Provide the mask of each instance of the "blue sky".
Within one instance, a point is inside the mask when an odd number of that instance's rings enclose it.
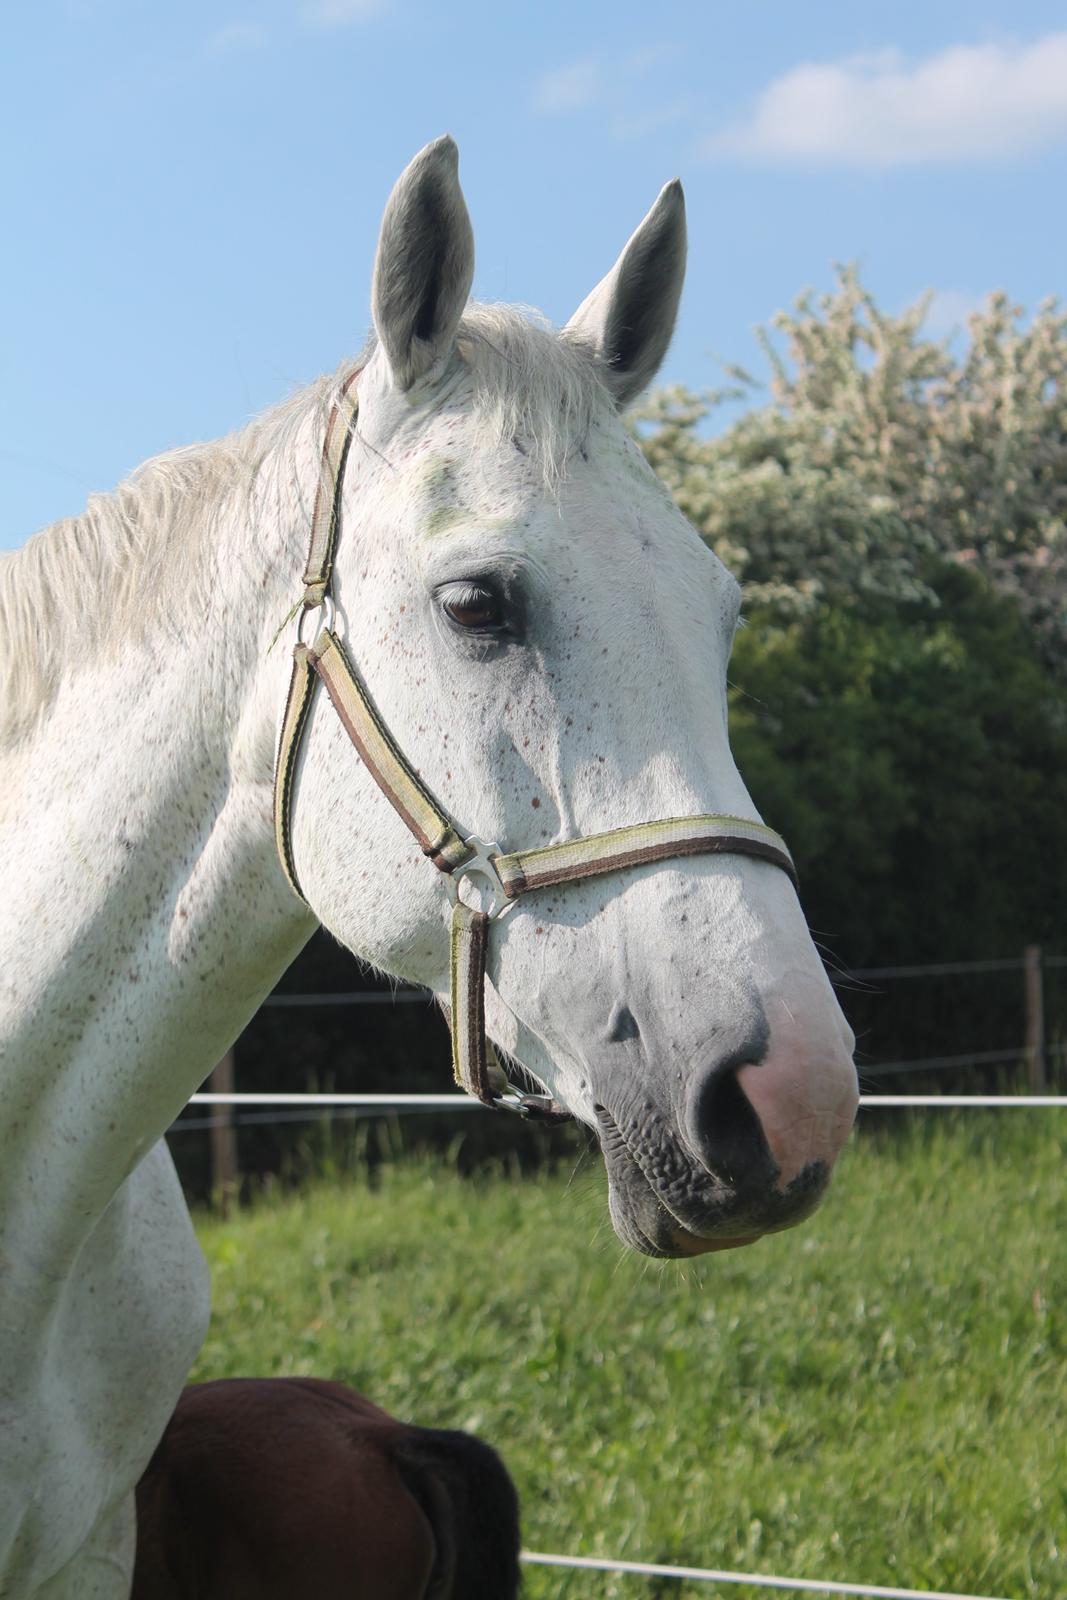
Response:
[[[7,11],[0,68],[4,205],[0,547],[12,546],[162,449],[225,432],[360,347],[368,321],[369,278],[379,217],[394,178],[422,143],[446,130],[456,135],[477,244],[476,295],[531,303],[563,322],[607,268],[667,177],[684,178],[691,226],[690,272],[680,328],[662,377],[701,387],[717,382],[716,358],[755,363],[752,328],[807,285],[828,286],[833,261],[857,258],[876,297],[894,309],[933,287],[935,324],[946,330],[991,288],[1004,287],[1026,306],[1062,290],[1067,253],[1067,16],[1057,3],[829,3],[589,0],[584,4],[411,0],[187,0],[181,7],[119,0],[42,0]]]

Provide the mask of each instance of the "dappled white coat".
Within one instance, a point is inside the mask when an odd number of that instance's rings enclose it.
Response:
[[[306,739],[294,808],[295,858],[311,911],[291,894],[274,851],[270,786],[292,634],[271,645],[299,587],[325,421],[337,380],[323,381],[233,439],[162,458],[83,516],[42,536],[0,568],[7,726],[0,775],[0,1594],[7,1600],[112,1600],[127,1593],[133,1540],[132,1489],[168,1417],[207,1326],[208,1279],[161,1135],[321,920],[350,947],[387,971],[447,992],[448,912],[445,890],[320,697]],[[681,189],[671,184],[564,340],[508,311],[466,307],[473,256],[451,141],[437,141],[403,175],[386,214],[375,277],[376,341],[359,380],[360,420],[347,474],[335,589],[348,645],[394,736],[463,828],[513,849],[633,822],[703,811],[756,815],[728,751],[724,681],[738,606],[737,585],[675,510],[615,415],[656,369],[672,330],[685,250]],[[493,930],[489,1031],[606,1141],[616,1226],[629,1243],[670,1255],[746,1241],[809,1210],[851,1122],[856,1100],[850,1041],[785,874],[748,858],[676,861],[529,897]],[[725,1069],[742,1084],[769,1179],[732,1190],[707,1153],[721,1138],[704,1115]],[[473,630],[458,623],[475,596],[497,621]]]

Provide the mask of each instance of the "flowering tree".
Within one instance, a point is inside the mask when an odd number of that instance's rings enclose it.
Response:
[[[970,321],[963,350],[923,335],[927,299],[894,318],[880,311],[849,268],[825,296],[805,295],[760,336],[770,370],[769,395],[716,435],[707,426],[722,399],[757,399],[754,379],[733,368],[733,390],[700,396],[678,388],[655,393],[634,425],[642,446],[686,513],[744,584],[749,626],[738,634],[731,665],[731,736],[739,764],[762,813],[786,834],[798,860],[807,914],[836,957],[848,967],[1015,955],[1030,941],[1064,954],[1061,900],[1067,873],[1067,317],[1050,301],[1027,323],[1006,296],[994,295]],[[872,1058],[950,1055],[1019,1037],[1017,983],[919,987],[902,1008],[891,995],[850,994],[848,1008]],[[1053,1032],[1067,1021],[1067,987],[1050,980],[1045,995]]]
[[[700,430],[721,394],[699,396],[678,388],[657,393],[636,421],[643,448],[690,518],[746,586],[750,603],[797,615],[823,602],[864,606],[938,600],[933,574],[944,561],[970,565],[1020,605],[1048,659],[1067,675],[1067,315],[1049,300],[1024,327],[1020,309],[999,293],[969,319],[968,345],[962,355],[922,334],[928,297],[895,318],[878,310],[853,269],[842,269],[830,294],[803,296],[771,324],[786,351],[765,330],[759,335],[771,368],[770,404],[752,410],[717,437]],[[733,368],[741,393],[752,391],[753,379]]]

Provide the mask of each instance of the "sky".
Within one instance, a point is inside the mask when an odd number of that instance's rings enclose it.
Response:
[[[753,330],[807,286],[829,288],[835,261],[855,260],[879,303],[895,311],[932,289],[931,332],[947,336],[990,289],[1004,288],[1026,308],[1064,289],[1067,249],[1067,11],[1043,0],[752,1],[744,6],[713,0],[542,0],[536,5],[470,0],[185,0],[178,7],[130,0],[41,0],[6,10],[0,54],[0,168],[6,229],[0,260],[0,548],[12,548],[161,450],[227,432],[360,348],[369,323],[369,283],[380,216],[394,179],[421,145],[445,131],[455,135],[477,244],[476,297],[533,304],[562,324],[605,272],[665,181],[680,175],[687,191],[691,254],[682,317],[660,379],[703,389],[720,382],[720,359],[759,368]]]

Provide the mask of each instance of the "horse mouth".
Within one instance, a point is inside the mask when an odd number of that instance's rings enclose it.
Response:
[[[645,1255],[664,1258],[682,1258],[754,1244],[767,1233],[781,1231],[805,1219],[819,1204],[830,1177],[825,1163],[813,1162],[784,1189],[777,1187],[778,1170],[768,1152],[766,1161],[740,1179],[713,1174],[690,1154],[662,1116],[649,1105],[639,1108],[645,1115],[617,1119],[602,1104],[595,1107],[609,1182],[609,1209],[613,1226],[621,1241]]]

